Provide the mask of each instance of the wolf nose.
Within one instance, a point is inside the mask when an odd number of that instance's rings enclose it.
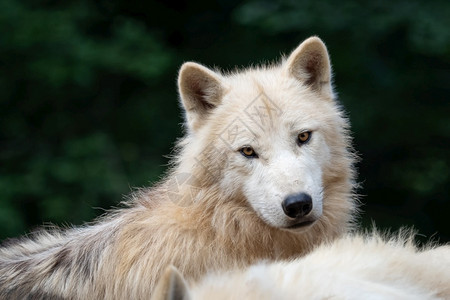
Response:
[[[312,209],[312,199],[310,195],[305,193],[301,193],[297,194],[287,196],[282,203],[283,210],[286,215],[292,218],[299,218],[304,216],[310,213]]]

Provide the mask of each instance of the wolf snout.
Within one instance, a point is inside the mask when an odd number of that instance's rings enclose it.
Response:
[[[297,194],[290,195],[285,198],[282,203],[282,208],[284,212],[288,217],[297,219],[305,216],[309,214],[313,207],[312,199],[310,195],[306,193],[301,193]]]

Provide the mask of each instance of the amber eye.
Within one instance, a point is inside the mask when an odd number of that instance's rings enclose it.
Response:
[[[246,146],[240,149],[240,153],[244,156],[248,158],[256,158],[257,156],[257,155],[253,148],[249,146]]]
[[[298,136],[298,142],[299,144],[303,144],[307,143],[310,139],[312,134],[312,132],[308,131],[307,131],[300,133]]]

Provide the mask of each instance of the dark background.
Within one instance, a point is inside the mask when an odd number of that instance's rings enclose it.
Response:
[[[115,1],[99,0],[31,1],[1,0],[0,5],[0,239],[23,234],[37,226],[50,222],[60,225],[79,224],[90,220],[119,203],[132,187],[147,186],[158,180],[166,168],[167,159],[176,138],[181,136],[181,113],[177,101],[176,79],[178,67],[185,61],[192,60],[226,69],[279,59],[281,53],[288,53],[310,35],[319,35],[327,44],[334,68],[336,89],[351,118],[355,146],[363,160],[358,165],[363,206],[362,225],[370,227],[372,220],[380,227],[397,229],[402,225],[415,226],[423,237],[450,241],[450,158],[449,154],[450,132],[450,1],[371,1],[363,4],[359,1],[187,1],[174,4],[151,1]]]

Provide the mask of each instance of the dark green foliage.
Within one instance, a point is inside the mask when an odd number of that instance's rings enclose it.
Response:
[[[356,147],[363,159],[359,166],[364,216],[361,221],[365,226],[373,220],[380,226],[397,228],[402,225],[412,225],[428,237],[435,233],[442,240],[450,240],[449,198],[450,172],[450,98],[450,3],[446,1],[380,1],[363,3],[356,1],[222,1],[202,3],[198,1],[174,4],[146,1],[29,1],[3,0],[0,4],[0,218],[1,238],[18,235],[46,222],[62,224],[87,222],[110,207],[118,204],[131,187],[147,185],[158,180],[164,170],[173,143],[181,134],[181,113],[178,107],[176,85],[177,68],[188,59],[225,69],[278,58],[280,52],[287,53],[305,38],[315,34],[324,39],[330,51],[339,98],[347,109],[352,122]]]

